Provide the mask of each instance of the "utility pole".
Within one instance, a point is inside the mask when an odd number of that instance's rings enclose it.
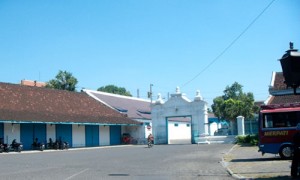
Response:
[[[148,92],[148,99],[149,97],[152,105],[152,88],[153,84],[150,84],[150,92]]]

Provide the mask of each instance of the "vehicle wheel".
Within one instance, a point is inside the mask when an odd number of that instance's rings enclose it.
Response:
[[[292,147],[291,145],[284,145],[280,148],[279,152],[279,156],[280,154],[281,159],[290,159],[292,156],[292,150],[293,152]]]

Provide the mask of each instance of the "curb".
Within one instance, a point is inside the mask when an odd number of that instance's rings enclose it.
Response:
[[[6,152],[0,153],[0,157],[2,155],[24,154],[39,153],[43,153],[60,152],[74,151],[85,150],[98,149],[115,148],[126,147],[133,146],[135,145],[117,145],[113,146],[105,146],[89,147],[77,147],[66,149],[45,149],[44,151],[36,150],[24,150],[20,152],[16,152],[12,151],[7,153]]]
[[[222,165],[230,175],[236,179],[247,179],[244,177],[234,173],[228,166],[228,161],[227,163],[224,159],[224,156],[222,156],[222,161],[221,163]],[[225,156],[229,154],[230,154],[230,153],[233,149],[237,147],[237,144],[235,144],[225,155]]]

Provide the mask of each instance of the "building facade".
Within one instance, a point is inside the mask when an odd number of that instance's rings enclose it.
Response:
[[[6,144],[10,144],[13,139],[22,142],[25,150],[31,149],[31,145],[36,137],[40,142],[47,143],[50,137],[53,141],[60,140],[68,142],[71,147],[79,147],[109,145],[116,145],[121,144],[122,127],[132,126],[139,127],[141,123],[133,120],[115,111],[83,92],[71,92],[63,90],[58,90],[39,87],[33,87],[7,83],[0,83],[0,136]]]

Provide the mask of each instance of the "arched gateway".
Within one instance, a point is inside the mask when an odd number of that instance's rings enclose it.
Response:
[[[186,117],[190,117],[190,125],[191,123],[190,132],[190,143],[196,143],[198,138],[203,134],[208,134],[208,121],[207,106],[207,102],[203,101],[199,91],[197,91],[194,101],[189,100],[184,94],[180,92],[179,87],[176,88],[176,93],[171,95],[170,99],[168,101],[164,102],[159,94],[157,99],[152,105],[151,111],[154,140],[155,144],[170,144],[169,130],[170,130],[168,126],[170,117],[171,118]],[[175,133],[180,135],[180,131]]]

